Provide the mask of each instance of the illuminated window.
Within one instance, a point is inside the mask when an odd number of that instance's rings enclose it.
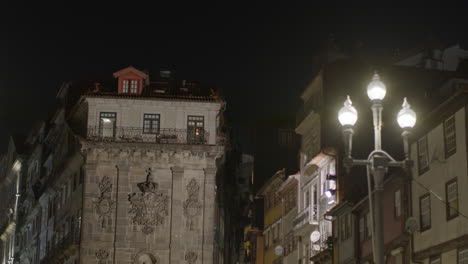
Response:
[[[137,93],[138,89],[138,80],[131,80],[130,91],[130,93]]]
[[[204,143],[204,116],[188,116],[187,125],[187,142],[190,144],[199,144]]]
[[[122,83],[122,92],[124,93],[128,93],[129,91],[129,85],[130,81],[128,80],[123,80]]]
[[[427,136],[424,136],[418,140],[418,160],[419,174],[421,174],[428,170],[429,168],[429,162]]]
[[[458,216],[458,194],[457,183],[457,179],[454,179],[446,183],[446,202],[447,202],[446,206],[447,220],[449,220],[457,216]]]
[[[444,136],[445,150],[445,154],[446,158],[455,153],[456,151],[456,136],[455,121],[455,117],[453,116],[444,121]]]
[[[114,112],[101,112],[100,115],[100,121],[99,125],[100,133],[101,136],[107,138],[111,138],[115,137],[116,121],[116,115],[118,115]]]
[[[421,231],[424,231],[431,228],[431,215],[430,194],[428,193],[420,197],[420,223]]]

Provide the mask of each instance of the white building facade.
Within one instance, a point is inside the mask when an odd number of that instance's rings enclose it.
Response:
[[[468,192],[467,147],[467,99],[466,92],[461,91],[443,103],[427,116],[420,124],[411,147],[412,160],[416,161],[412,171],[412,204],[413,216],[418,223],[419,228],[413,234],[413,261],[420,261],[420,263],[468,263]]]

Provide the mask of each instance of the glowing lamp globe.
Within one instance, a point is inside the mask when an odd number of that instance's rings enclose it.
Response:
[[[397,121],[400,127],[403,128],[413,128],[416,122],[416,113],[411,109],[406,97],[405,96],[404,101],[402,107],[397,116]]]
[[[369,84],[367,88],[367,92],[368,96],[372,101],[377,100],[381,100],[385,97],[386,93],[386,89],[385,85],[380,79],[379,74],[375,73],[372,80]]]
[[[339,122],[340,122],[342,126],[354,126],[357,120],[357,111],[352,105],[352,103],[349,96],[347,96],[347,98],[344,103],[344,106],[339,110],[338,115]]]

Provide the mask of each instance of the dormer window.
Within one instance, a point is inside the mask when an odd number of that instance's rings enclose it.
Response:
[[[122,87],[122,92],[124,93],[128,93],[129,91],[129,82],[131,81],[127,80],[123,80]]]
[[[123,80],[122,83],[122,93],[130,93],[134,94],[138,93],[138,84],[139,84],[138,80]]]
[[[149,83],[149,76],[145,73],[134,68],[130,66],[117,72],[113,74],[115,78],[118,78],[118,94],[126,94],[141,95],[143,90],[144,83]]]
[[[138,80],[131,80],[130,92],[133,93],[137,93],[138,89]]]

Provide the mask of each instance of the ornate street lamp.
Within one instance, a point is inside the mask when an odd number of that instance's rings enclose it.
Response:
[[[397,115],[397,122],[403,130],[402,134],[404,145],[405,157],[405,161],[397,161],[386,152],[381,149],[382,105],[381,103],[386,94],[386,88],[384,83],[380,81],[379,75],[375,73],[367,88],[367,93],[372,103],[371,107],[373,114],[374,136],[374,149],[369,155],[367,160],[353,159],[351,154],[352,150],[352,143],[353,127],[357,120],[357,110],[353,107],[349,95],[345,101],[343,106],[338,113],[338,117],[339,121],[343,127],[343,133],[345,140],[345,150],[344,165],[349,173],[350,167],[362,165],[367,167],[367,175],[370,209],[371,217],[373,245],[373,249],[374,262],[377,264],[384,264],[383,218],[382,203],[383,181],[385,173],[389,167],[397,167],[408,168],[412,166],[412,161],[409,160],[409,153],[408,142],[409,130],[416,124],[416,115],[404,97],[402,108]],[[370,176],[369,173],[373,176],[375,207],[373,206]]]

